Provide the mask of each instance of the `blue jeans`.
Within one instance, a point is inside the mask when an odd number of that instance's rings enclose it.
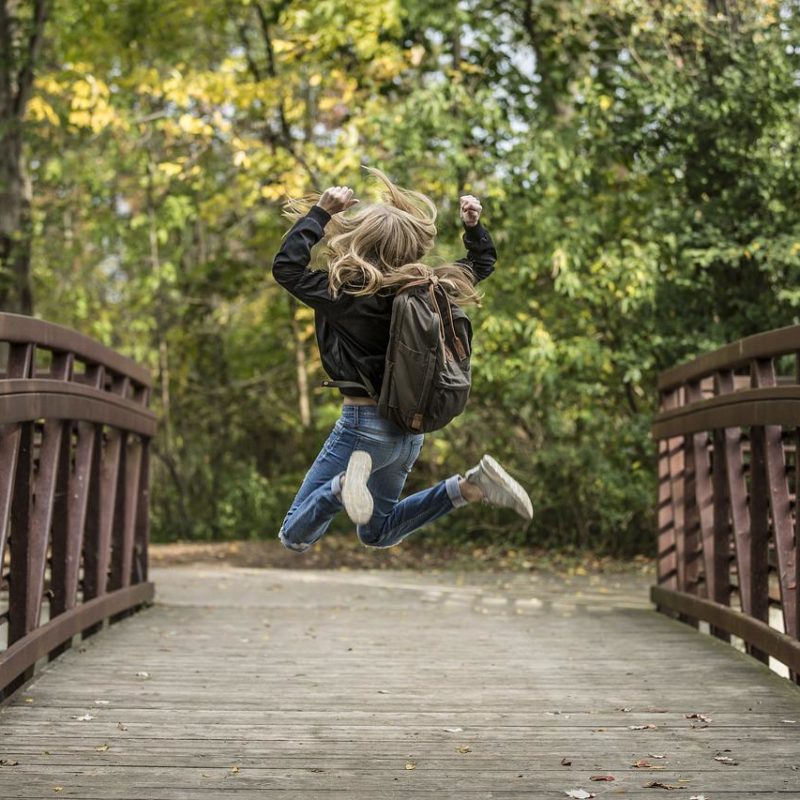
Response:
[[[364,545],[383,548],[395,545],[411,533],[457,507],[466,504],[457,485],[461,475],[455,475],[431,487],[400,500],[401,492],[423,444],[425,434],[409,434],[379,414],[376,405],[343,404],[341,415],[306,476],[281,526],[278,539],[289,549],[303,552],[323,536],[336,514],[343,509],[340,493],[340,483],[352,452],[357,449],[368,452],[372,459],[372,472],[367,485],[374,500],[373,516],[367,524],[357,526],[357,534]]]

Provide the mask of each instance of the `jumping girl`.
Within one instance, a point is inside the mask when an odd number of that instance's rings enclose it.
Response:
[[[334,381],[351,384],[339,387],[343,400],[341,415],[307,474],[280,528],[279,539],[287,548],[302,553],[323,536],[336,514],[344,507],[364,545],[385,548],[397,544],[414,531],[458,507],[477,501],[512,508],[528,521],[532,518],[532,504],[524,489],[489,455],[484,455],[478,465],[400,501],[401,491],[422,447],[424,435],[408,433],[378,414],[377,404],[360,385],[360,373],[366,375],[374,388],[381,386],[388,343],[393,298],[397,288],[434,272],[450,298],[460,305],[480,302],[474,285],[493,273],[497,255],[490,235],[479,222],[482,206],[472,194],[459,198],[467,257],[459,262],[432,268],[419,262],[434,248],[437,208],[425,194],[397,187],[378,169],[368,169],[384,186],[382,202],[361,206],[349,187],[338,186],[325,190],[314,205],[307,201],[289,201],[286,214],[295,221],[273,263],[272,273],[278,283],[315,311],[316,334],[324,369]],[[309,270],[312,248],[323,239],[327,247],[328,267],[322,270]]]

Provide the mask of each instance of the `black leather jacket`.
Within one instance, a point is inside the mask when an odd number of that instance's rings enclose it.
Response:
[[[372,296],[358,297],[341,292],[336,300],[329,293],[327,271],[308,269],[312,249],[321,239],[330,216],[324,209],[314,205],[307,215],[296,223],[285,237],[283,244],[273,261],[272,273],[277,282],[298,299],[315,310],[315,328],[323,367],[331,379],[361,382],[355,363],[378,391],[382,383],[385,355],[387,349],[394,291],[384,290]],[[467,250],[467,257],[458,261],[471,270],[476,282],[485,279],[493,272],[497,256],[490,234],[479,224],[473,227],[466,227],[462,240]],[[354,396],[368,396],[368,392],[353,388],[339,388],[342,394]]]

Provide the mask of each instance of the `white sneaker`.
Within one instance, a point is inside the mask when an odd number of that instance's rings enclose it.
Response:
[[[511,508],[526,520],[532,520],[533,512],[531,500],[521,485],[508,474],[492,456],[485,454],[478,465],[468,470],[464,475],[465,479],[479,487],[483,494],[483,501],[491,505]]]
[[[371,472],[372,463],[370,454],[364,451],[355,450],[351,454],[341,490],[342,503],[349,517],[355,525],[366,524],[371,519],[373,512],[373,499],[367,485]]]

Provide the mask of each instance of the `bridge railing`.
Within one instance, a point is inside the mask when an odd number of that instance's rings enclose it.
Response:
[[[153,584],[147,581],[149,441],[155,430],[155,417],[147,406],[152,383],[149,372],[127,358],[69,329],[28,317],[0,313],[0,567],[0,692],[5,697],[31,675],[38,660],[59,654],[77,634],[91,634],[103,621],[153,599]]]
[[[658,582],[651,595],[659,609],[677,614],[687,623],[708,622],[712,634],[729,641],[731,634],[743,640],[749,653],[767,663],[770,655],[788,667],[795,680],[800,672],[798,560],[800,515],[796,512],[800,473],[798,462],[800,435],[800,325],[746,338],[664,372],[659,376],[660,410],[653,423],[653,434],[658,443],[659,484],[658,507]]]

